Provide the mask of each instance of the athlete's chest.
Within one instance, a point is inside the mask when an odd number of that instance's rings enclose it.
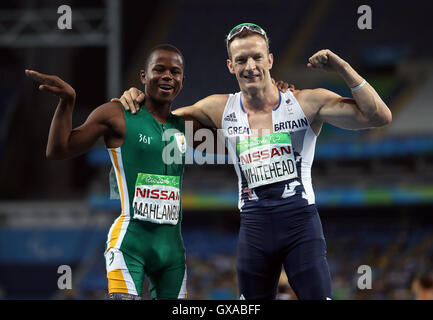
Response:
[[[164,130],[162,126],[158,126],[158,124],[150,122],[147,123],[138,121],[131,121],[127,123],[125,141],[129,146],[137,151],[141,151],[148,152],[153,151],[160,152],[164,145],[163,135],[164,137]]]
[[[241,102],[240,95],[233,97],[233,104],[227,107],[223,120],[223,127],[228,138],[241,137],[260,137],[271,133],[282,132],[294,133],[298,131],[305,131],[309,126],[309,122],[302,109],[295,98],[291,94],[286,94],[281,96],[280,104],[274,109],[267,112],[261,111],[256,112],[245,109]]]
[[[247,124],[251,131],[251,136],[256,137],[264,136],[273,132],[273,120],[272,111],[270,112],[249,112],[246,116],[248,122]]]
[[[245,127],[244,134],[239,130],[239,135],[254,137],[260,137],[277,132],[287,132],[292,133],[303,126],[308,125],[308,121],[301,120],[302,116],[288,111],[286,105],[282,105],[281,107],[271,110],[259,112],[240,112],[240,126]]]
[[[137,118],[136,121],[131,121],[127,122],[126,135],[124,146],[133,153],[151,159],[158,160],[165,157],[177,157],[183,158],[186,151],[186,141],[184,132],[173,123],[166,123],[162,124],[155,121],[139,121]]]

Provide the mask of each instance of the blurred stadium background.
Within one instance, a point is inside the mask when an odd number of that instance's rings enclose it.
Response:
[[[0,299],[104,299],[107,288],[103,250],[109,226],[120,213],[119,201],[109,199],[109,159],[102,140],[88,153],[72,160],[50,161],[45,158],[45,149],[50,123],[57,101],[53,96],[39,92],[36,85],[23,74],[26,68],[60,76],[76,89],[78,98],[74,114],[74,125],[81,123],[93,109],[131,86],[139,87],[138,72],[148,48],[163,42],[173,44],[182,50],[186,60],[186,81],[184,89],[175,101],[175,107],[188,105],[209,94],[239,91],[236,80],[227,70],[224,37],[233,26],[246,21],[255,22],[267,30],[275,60],[272,76],[304,88],[323,87],[349,97],[350,92],[336,75],[306,70],[306,60],[318,49],[329,48],[346,60],[373,85],[393,112],[393,124],[378,130],[348,131],[326,125],[318,139],[312,177],[328,247],[328,255],[335,299],[414,299],[410,284],[415,275],[433,274],[433,53],[431,3],[422,1],[353,1],[331,0],[283,1],[276,0],[258,1],[195,0],[142,2],[134,1],[46,1],[18,0],[0,2]],[[239,217],[237,209],[237,181],[231,165],[186,165],[184,179],[184,214],[182,230],[187,251],[188,277],[188,294],[190,299],[236,299],[235,255]],[[71,265],[73,274],[73,290],[59,290],[57,286],[59,265]],[[370,5],[373,15],[371,31],[357,29],[358,7],[364,4]],[[57,7],[66,3],[72,7],[72,30],[59,30]],[[357,286],[359,265],[372,266],[372,290],[359,290]]]

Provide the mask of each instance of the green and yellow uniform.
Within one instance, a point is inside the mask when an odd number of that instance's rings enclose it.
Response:
[[[121,147],[107,149],[115,172],[121,203],[121,214],[114,222],[108,234],[105,254],[109,293],[126,293],[141,296],[144,277],[149,277],[151,297],[161,299],[186,298],[186,278],[185,249],[180,229],[182,217],[181,202],[181,188],[185,159],[186,146],[185,135],[185,122],[179,117],[170,113],[169,119],[162,125],[143,107],[135,114],[124,111],[126,130],[124,141]]]

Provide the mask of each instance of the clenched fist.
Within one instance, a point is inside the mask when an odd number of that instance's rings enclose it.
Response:
[[[345,61],[328,49],[324,49],[317,52],[308,59],[309,63],[308,62],[307,67],[326,71],[331,72],[338,72],[342,70],[347,63]]]

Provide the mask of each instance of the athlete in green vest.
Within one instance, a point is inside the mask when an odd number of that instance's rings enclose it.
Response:
[[[184,120],[170,112],[172,102],[182,88],[184,77],[184,58],[178,49],[170,45],[162,45],[152,49],[140,74],[148,98],[144,107],[135,115],[125,112],[120,102],[108,102],[94,109],[84,123],[79,127],[72,129],[72,118],[76,94],[72,87],[58,77],[47,75],[31,70],[26,70],[26,74],[40,83],[39,90],[55,93],[60,99],[51,124],[46,152],[47,157],[51,159],[65,159],[80,155],[88,151],[99,138],[103,137],[114,168],[121,200],[121,214],[114,222],[108,234],[105,255],[108,283],[109,299],[141,299],[143,280],[147,276],[150,282],[151,297],[155,299],[186,299],[186,275],[185,250],[180,228],[182,218],[181,201],[181,184],[186,150],[185,129]]]

